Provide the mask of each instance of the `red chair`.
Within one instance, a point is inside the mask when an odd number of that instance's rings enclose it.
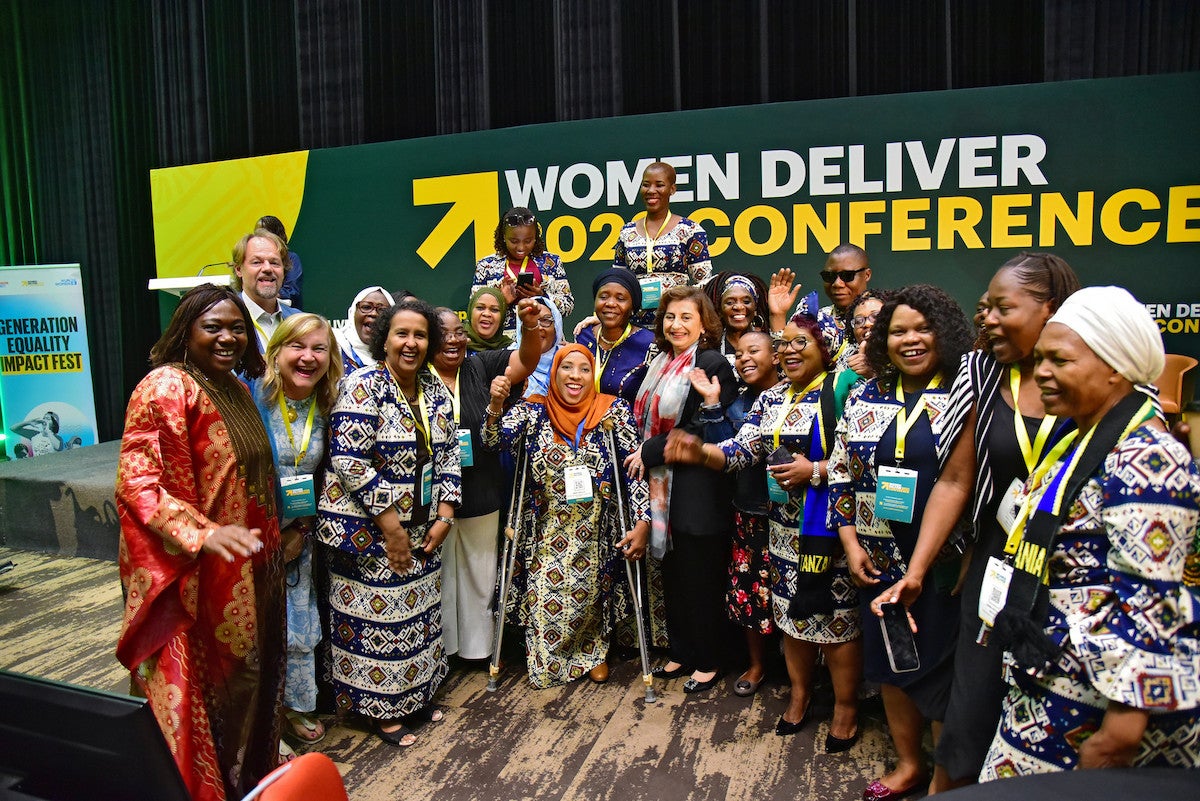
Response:
[[[265,777],[242,801],[311,801],[315,799],[322,801],[349,801],[343,781],[333,761],[322,752],[309,752],[281,766]]]

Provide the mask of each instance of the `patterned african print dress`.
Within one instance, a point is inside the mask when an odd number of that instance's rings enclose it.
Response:
[[[932,387],[916,393],[905,393],[902,401],[894,389],[882,390],[877,379],[872,379],[853,390],[838,428],[838,435],[829,464],[830,492],[829,527],[855,526],[858,542],[879,569],[879,583],[860,593],[863,616],[871,615],[867,604],[903,576],[916,545],[925,503],[953,444],[953,438],[945,429],[948,394],[945,387]],[[864,676],[868,679],[902,688],[927,719],[942,720],[948,698],[959,612],[958,597],[951,594],[957,575],[957,559],[940,560],[926,581],[924,591],[909,609],[917,624],[916,643],[921,668],[911,672],[895,673],[889,667],[879,625],[873,620],[864,627]],[[910,523],[883,519],[875,514],[878,469],[882,466],[896,466],[917,471],[913,517]],[[896,459],[897,418],[902,408],[916,420],[907,434],[903,460]]]
[[[1054,539],[1049,564],[1049,605],[1045,633],[1064,650],[1056,664],[1042,675],[1032,675],[1016,667],[1006,653],[1010,689],[1004,701],[1000,723],[979,780],[1072,769],[1078,761],[1078,746],[1097,730],[1111,701],[1151,713],[1134,765],[1200,768],[1200,528],[1200,473],[1187,449],[1166,433],[1142,425],[1108,454],[1099,472],[1087,482]],[[1042,492],[1058,472],[1053,470],[1036,492]]]
[[[439,550],[424,555],[419,549],[439,502],[461,504],[459,452],[450,398],[439,380],[423,369],[419,374],[419,400],[411,409],[383,363],[356,371],[344,380],[330,419],[330,465],[318,503],[318,539],[335,550],[329,556],[332,669],[337,707],[377,719],[392,719],[413,713],[429,705],[448,670],[442,632]],[[384,536],[373,519],[393,506],[412,542],[413,567],[402,575],[392,570],[385,555]],[[422,474],[430,470],[430,497],[422,498]]]
[[[489,419],[483,430],[484,445],[514,453],[522,441],[528,461],[527,481],[529,510],[519,533],[519,562],[507,611],[509,621],[526,627],[527,666],[531,685],[544,688],[578,679],[606,659],[611,633],[618,622],[633,614],[627,587],[624,559],[614,546],[624,535],[616,519],[612,482],[621,479],[626,487],[625,501],[633,521],[649,521],[649,497],[646,483],[612,471],[639,445],[630,407],[618,398],[597,427],[584,434],[577,448],[556,438],[544,404],[519,403],[498,422]],[[592,476],[593,501],[567,502],[564,471],[571,465],[585,465]],[[611,453],[604,425],[613,424],[617,453]]]
[[[676,285],[698,285],[710,276],[712,269],[705,230],[698,224],[683,216],[676,225],[654,241],[653,250],[652,269],[648,270],[647,258],[648,238],[639,230],[636,220],[623,225],[614,249],[614,266],[631,270],[645,286],[646,282],[655,278],[660,279],[662,292]],[[653,328],[656,309],[652,306],[633,313],[632,323],[647,328]]]
[[[192,797],[204,801],[240,798],[276,766],[279,734],[278,711],[283,689],[285,643],[283,562],[275,506],[275,481],[269,441],[250,395],[239,382],[217,388],[199,372],[175,363],[152,370],[135,388],[127,409],[115,495],[121,524],[119,567],[126,598],[117,656],[148,700]],[[203,540],[215,528],[226,524],[261,529],[262,551],[227,563],[222,557],[201,551]]]
[[[857,592],[849,578],[845,556],[836,548],[838,554],[827,568],[829,572],[831,603],[828,611],[815,612],[793,620],[787,612],[798,585],[803,538],[814,536],[830,539],[836,547],[837,533],[826,526],[826,494],[809,490],[788,491],[787,502],[769,501],[769,541],[773,619],[776,626],[790,637],[812,643],[833,644],[851,641],[859,636],[861,631]],[[820,432],[820,385],[803,395],[786,384],[782,384],[763,392],[757,399],[735,437],[719,444],[726,458],[726,470],[730,472],[746,468],[763,460],[779,446],[817,460],[824,458],[824,451],[813,442],[814,437],[828,449],[834,432]],[[806,501],[814,505],[806,509]]]

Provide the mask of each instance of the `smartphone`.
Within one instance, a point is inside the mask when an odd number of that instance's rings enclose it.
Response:
[[[784,465],[789,464],[794,461],[794,455],[788,450],[786,446],[780,445],[767,456],[767,464],[772,466],[777,465]]]
[[[524,272],[517,275],[517,285],[527,287],[531,286],[535,284],[535,277],[532,273]]]
[[[912,672],[920,669],[920,662],[914,637],[905,607],[899,603],[885,603],[881,605],[883,616],[880,622],[886,651],[891,670],[896,673]]]

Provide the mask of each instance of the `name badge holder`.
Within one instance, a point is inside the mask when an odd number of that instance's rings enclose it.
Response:
[[[642,297],[642,309],[654,309],[658,307],[662,294],[662,282],[661,278],[655,277],[641,277],[638,279],[641,287]]]
[[[317,509],[315,494],[314,476],[310,474],[303,474],[290,477],[280,477],[280,484],[283,506],[283,517],[296,518],[316,515]]]
[[[593,499],[593,492],[591,472],[585,465],[572,465],[564,468],[565,498],[569,504],[588,502]]]
[[[1014,570],[1013,566],[1004,561],[995,557],[989,557],[979,596],[978,607],[978,615],[981,621],[989,627],[994,627],[997,614],[1004,608]]]
[[[422,466],[420,485],[420,506],[424,507],[430,505],[432,500],[432,464],[428,462]]]
[[[774,475],[768,473],[766,477],[768,495],[770,500],[778,504],[785,504],[789,501],[790,497],[787,490],[783,489]]]
[[[458,442],[459,450],[460,464],[463,468],[473,466],[473,447],[471,433],[470,429],[457,429],[456,433]]]
[[[917,481],[917,471],[909,469],[881,465],[878,469],[874,509],[874,514],[876,518],[906,523],[911,523],[913,519]]]

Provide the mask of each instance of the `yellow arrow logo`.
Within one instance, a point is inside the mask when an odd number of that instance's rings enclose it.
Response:
[[[487,172],[413,179],[413,203],[418,206],[448,203],[452,204],[444,216],[417,249],[417,253],[431,268],[435,268],[464,233],[473,225],[476,260],[494,252],[493,232],[498,218],[499,198],[498,172]]]

